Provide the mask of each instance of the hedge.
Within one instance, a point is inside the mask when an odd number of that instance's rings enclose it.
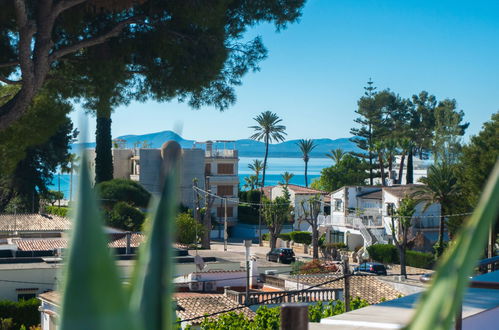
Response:
[[[28,328],[40,324],[40,313],[38,310],[40,303],[39,299],[33,298],[28,300],[23,300],[16,302],[5,300],[0,301],[0,318],[4,319],[9,318],[14,322],[14,327],[18,329],[21,325],[25,325]]]
[[[407,250],[406,253],[406,265],[409,266],[420,268],[431,269],[433,265],[434,260],[434,256],[430,253],[421,252],[417,251]]]
[[[300,244],[310,245],[312,240],[312,236],[310,232],[304,231],[294,231],[290,233],[290,235],[291,239],[296,243],[302,243]]]
[[[398,250],[395,245],[387,244],[375,244],[368,247],[367,246],[367,250],[371,259],[375,261],[380,262],[384,264],[391,264],[399,262],[399,255]]]
[[[66,217],[68,216],[69,208],[65,207],[51,206],[45,206],[45,211],[47,214],[58,215],[56,216]]]
[[[265,233],[261,235],[262,239],[262,240],[267,241],[269,241],[270,235],[269,233]]]
[[[279,235],[279,238],[282,240],[286,241],[290,241],[291,240],[291,236],[290,234],[292,233],[283,233]]]

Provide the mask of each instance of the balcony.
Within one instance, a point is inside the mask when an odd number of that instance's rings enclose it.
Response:
[[[217,149],[215,150],[206,150],[205,153],[205,157],[210,158],[237,158],[238,154],[237,150],[225,149]]]

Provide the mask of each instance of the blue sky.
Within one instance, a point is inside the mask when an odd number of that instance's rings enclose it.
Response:
[[[470,124],[467,136],[476,134],[493,113],[499,110],[499,0],[456,1],[308,0],[300,21],[277,33],[272,25],[261,25],[248,32],[248,37],[261,35],[269,53],[268,58],[260,64],[261,71],[244,77],[242,86],[237,88],[237,104],[221,113],[213,108],[191,109],[186,105],[177,103],[133,103],[126,107],[118,108],[113,116],[113,136],[150,133],[165,130],[174,130],[189,139],[237,139],[250,137],[254,116],[265,110],[276,112],[286,125],[289,139],[350,137],[349,130],[354,124],[356,102],[363,92],[366,81],[371,77],[379,89],[388,88],[406,98],[425,89],[440,99],[455,98]],[[90,118],[88,123],[90,127],[89,140],[93,141],[95,122]],[[75,122],[79,122],[80,114],[76,111],[72,116]]]

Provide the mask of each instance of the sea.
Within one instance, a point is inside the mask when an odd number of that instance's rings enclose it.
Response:
[[[305,186],[304,166],[304,162],[302,158],[285,158],[269,157],[267,161],[267,166],[265,182],[265,186],[275,185],[282,180],[281,175],[286,171],[294,175],[290,182],[292,184]],[[323,168],[333,166],[333,161],[329,158],[310,158],[308,165],[308,177],[309,185],[314,179],[319,178]],[[71,178],[69,174],[61,174],[57,173],[49,185],[49,190],[59,190],[64,193],[65,199],[69,199],[70,193],[70,184]],[[238,171],[241,189],[243,189],[244,182],[244,178],[255,173],[247,167],[255,159],[259,159],[263,161],[263,158],[245,157],[240,157],[239,162]],[[78,176],[73,173],[73,194],[76,191]]]

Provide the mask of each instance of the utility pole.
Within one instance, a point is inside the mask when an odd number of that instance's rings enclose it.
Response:
[[[349,272],[350,274],[349,267],[348,254],[343,254],[342,258],[343,260],[343,266],[344,286],[344,298],[345,310],[346,312],[350,311],[350,293]]]
[[[250,284],[250,248],[252,244],[252,240],[244,240],[244,244],[246,249],[245,258],[246,256],[246,292],[245,303],[248,307],[250,304],[249,298]]]
[[[227,229],[227,199],[225,196],[224,201],[224,251],[227,251],[227,240],[228,236]]]

